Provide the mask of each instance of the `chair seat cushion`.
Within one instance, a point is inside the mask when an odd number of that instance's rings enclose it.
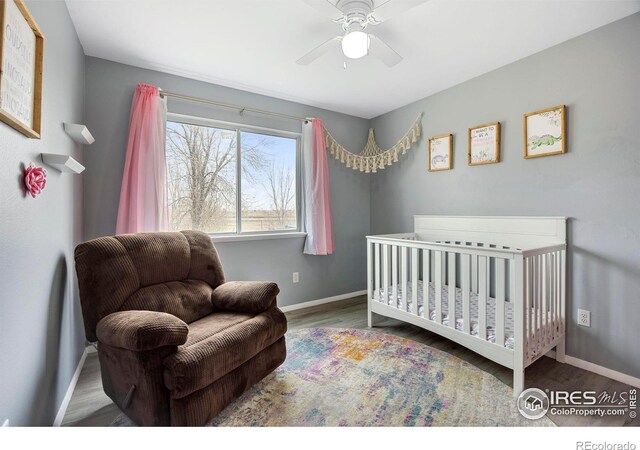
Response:
[[[222,331],[235,325],[255,317],[256,314],[221,311],[216,311],[215,313],[207,315],[201,319],[188,324],[188,335],[183,347],[187,347],[209,338]]]
[[[215,312],[189,325],[189,334],[187,342],[178,348],[177,352],[167,357],[163,362],[165,367],[164,380],[167,387],[171,392],[172,398],[182,398],[209,385],[235,369],[284,336],[287,326],[284,314],[277,307],[273,307],[257,315],[227,312]]]

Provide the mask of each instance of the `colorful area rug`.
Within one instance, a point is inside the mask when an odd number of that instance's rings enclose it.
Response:
[[[493,376],[458,358],[414,341],[373,331],[350,329],[313,328],[293,330],[287,333],[287,361],[273,373],[251,388],[227,408],[212,422],[210,426],[555,426],[547,417],[534,421],[523,418],[517,411],[511,389]],[[120,415],[111,426],[132,426],[131,422],[125,415]]]

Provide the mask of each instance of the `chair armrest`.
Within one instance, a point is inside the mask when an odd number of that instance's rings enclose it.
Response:
[[[115,347],[136,351],[150,350],[165,346],[176,346],[184,344],[187,340],[188,330],[187,324],[175,316],[167,313],[150,311],[132,310],[113,313],[108,315],[98,322],[96,333],[99,342]]]
[[[276,296],[280,291],[277,284],[272,282],[252,281],[230,281],[219,286],[212,292],[212,302],[215,308],[234,311],[258,314],[267,310],[276,304]]]

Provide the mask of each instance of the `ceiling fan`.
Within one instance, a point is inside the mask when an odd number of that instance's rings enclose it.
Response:
[[[344,33],[327,40],[300,58],[296,62],[301,65],[308,65],[330,50],[340,45],[344,56],[351,59],[358,59],[368,55],[375,56],[389,67],[395,66],[402,60],[401,56],[387,44],[374,34],[365,32],[369,25],[377,25],[394,16],[429,0],[377,0],[374,6],[374,0],[340,0],[335,4],[327,0],[303,0],[304,2],[342,26]]]

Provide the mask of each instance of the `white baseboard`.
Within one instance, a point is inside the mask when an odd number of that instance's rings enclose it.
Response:
[[[53,425],[55,427],[59,427],[62,423],[64,417],[68,406],[74,391],[87,356],[90,351],[89,349],[94,347],[86,347],[81,357],[70,383],[64,398],[54,420]]]
[[[569,355],[565,355],[565,363],[609,378],[640,389],[640,379],[596,364]],[[545,354],[545,356],[555,359],[555,350],[552,350]]]
[[[311,307],[328,303],[336,302],[358,296],[364,295],[368,292],[366,290],[362,290],[353,292],[325,298],[304,302],[297,304],[280,307],[283,312],[288,312]]]

